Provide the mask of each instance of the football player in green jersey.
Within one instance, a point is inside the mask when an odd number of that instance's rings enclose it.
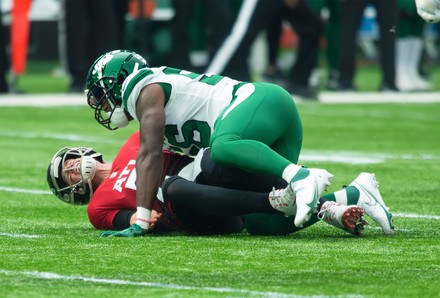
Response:
[[[295,216],[294,225],[301,228],[316,210],[319,198],[331,181],[333,175],[322,169],[311,170],[297,165],[302,143],[302,127],[300,117],[291,95],[284,89],[276,85],[262,82],[254,83],[242,82],[216,74],[199,74],[168,67],[149,67],[145,59],[132,51],[117,50],[103,54],[93,63],[87,76],[86,85],[87,102],[94,111],[96,120],[105,127],[111,130],[126,126],[130,120],[134,119],[139,122],[141,143],[136,162],[137,180],[137,218],[136,223],[147,231],[151,214],[152,203],[160,183],[162,168],[162,150],[165,149],[194,157],[201,148],[211,147],[211,157],[215,162],[224,166],[233,166],[249,172],[272,175],[283,178],[287,183],[287,188],[280,190],[275,190],[273,194],[280,198],[276,208],[287,216]]]

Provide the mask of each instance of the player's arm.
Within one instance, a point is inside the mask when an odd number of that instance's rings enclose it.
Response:
[[[117,230],[107,230],[100,233],[100,237],[134,237],[141,236],[145,235],[146,231],[136,224],[136,212],[132,210],[122,210],[117,213],[112,222],[113,227]],[[151,213],[151,217],[149,227],[149,231],[153,230],[159,219],[162,216],[154,210]]]
[[[136,211],[127,209],[123,209],[118,212],[115,216],[112,222],[113,226],[115,230],[121,230],[129,228],[130,226],[136,222]],[[158,214],[156,210],[152,210],[152,218],[158,218]],[[154,226],[157,222],[153,222],[149,227],[149,230],[153,230]]]
[[[146,231],[148,228],[154,199],[160,186],[163,166],[163,155],[162,151],[165,126],[164,95],[161,87],[157,84],[152,84],[143,88],[136,103],[136,114],[140,124],[140,146],[136,161],[136,186],[137,190],[136,194],[137,214],[136,223]]]
[[[415,0],[416,5],[418,14],[427,22],[430,23],[436,23],[440,21],[440,0]]]
[[[136,211],[134,210],[126,209],[122,209],[115,215],[112,221],[112,224],[115,230],[121,230],[125,229],[129,227],[134,223],[135,223],[136,217]]]

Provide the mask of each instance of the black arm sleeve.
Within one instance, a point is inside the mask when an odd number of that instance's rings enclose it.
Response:
[[[127,228],[130,227],[130,220],[132,216],[136,211],[135,210],[123,209],[119,211],[115,216],[112,223],[116,230],[122,230]]]

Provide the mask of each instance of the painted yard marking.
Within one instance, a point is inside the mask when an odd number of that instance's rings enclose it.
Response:
[[[56,273],[32,271],[18,271],[0,270],[0,273],[6,275],[18,275],[42,279],[55,280],[64,280],[69,281],[74,280],[94,283],[107,284],[129,285],[136,286],[167,289],[178,290],[195,290],[211,292],[226,293],[238,293],[252,296],[271,297],[305,297],[297,295],[276,292],[254,291],[243,289],[226,288],[208,287],[203,287],[189,286],[174,284],[169,284],[153,282],[139,282],[117,279],[109,279],[69,275],[61,275]],[[321,296],[313,296],[317,298]],[[362,297],[357,295],[356,295],[356,297]]]
[[[15,238],[27,238],[31,239],[36,238],[42,238],[45,236],[40,235],[36,235],[22,234],[10,233],[6,233],[0,232],[0,236],[3,236]]]

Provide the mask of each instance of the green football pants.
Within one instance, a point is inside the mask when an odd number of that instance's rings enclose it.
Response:
[[[222,113],[216,121],[210,143],[212,159],[217,163],[227,166],[236,167],[250,172],[273,175],[280,177],[286,166],[292,163],[297,163],[302,144],[302,126],[299,114],[291,95],[284,89],[276,85],[268,83],[246,83],[236,90],[235,98],[231,103]]]

